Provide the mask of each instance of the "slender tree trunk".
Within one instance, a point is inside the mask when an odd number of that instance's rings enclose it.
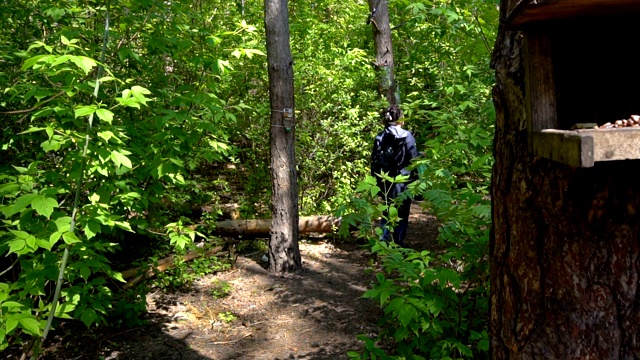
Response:
[[[271,127],[270,131],[271,147],[272,199],[273,210],[272,215],[271,235],[269,245],[269,271],[276,272],[292,271],[301,268],[301,258],[298,245],[298,196],[295,151],[295,128],[293,80],[293,62],[290,48],[287,0],[265,0],[265,27],[267,43],[267,55],[271,111]]]
[[[638,288],[640,262],[640,189],[630,177],[629,169],[637,167],[637,162],[619,161],[598,164],[591,168],[575,168],[531,155],[528,146],[525,100],[525,52],[523,32],[507,31],[503,26],[499,32],[493,62],[496,72],[494,95],[497,116],[494,146],[495,163],[492,180],[493,226],[491,244],[491,359],[640,359],[640,295]],[[502,0],[500,24],[505,23],[505,13],[516,1]]]
[[[376,50],[376,60],[375,67],[378,77],[378,90],[380,95],[385,96],[390,105],[399,103],[399,99],[396,98],[396,85],[394,77],[394,63],[392,42],[388,8],[388,0],[368,0],[370,14],[369,21],[373,29],[373,33]]]

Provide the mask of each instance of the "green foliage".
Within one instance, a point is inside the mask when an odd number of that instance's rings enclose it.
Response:
[[[55,317],[80,320],[88,326],[107,323],[109,313],[121,314],[127,325],[139,323],[138,314],[145,309],[143,292],[118,292],[118,284],[124,281],[112,266],[112,260],[120,258],[119,249],[125,233],[168,228],[166,241],[181,250],[193,241],[193,233],[181,228],[177,214],[165,210],[171,200],[194,199],[198,193],[192,172],[207,163],[226,160],[237,151],[228,141],[227,125],[234,117],[228,110],[241,106],[229,104],[216,95],[220,78],[232,65],[226,58],[251,57],[261,53],[244,46],[239,54],[233,51],[216,59],[207,54],[207,49],[233,37],[243,40],[242,34],[256,30],[243,23],[236,32],[217,34],[205,23],[201,32],[190,31],[191,17],[185,16],[183,4],[169,5],[152,1],[136,1],[112,5],[111,10],[112,30],[104,61],[98,61],[104,37],[104,9],[75,1],[56,4],[45,2],[34,8],[29,0],[1,4],[3,14],[0,51],[0,79],[3,85],[0,97],[0,119],[3,125],[0,135],[0,253],[6,256],[2,274],[1,317],[6,325],[0,334],[0,348],[5,348],[10,340],[20,342],[31,336],[39,337],[52,307],[51,300],[62,252],[69,250],[69,262],[64,275],[62,292]],[[97,65],[103,65],[106,75],[100,78],[100,90],[94,93]],[[77,214],[72,211],[76,190],[81,195]],[[89,146],[84,147],[86,124],[91,126]],[[77,219],[76,231],[71,231],[72,216]],[[211,198],[204,196],[196,200],[206,202]],[[177,42],[180,33],[189,35]]]
[[[0,2],[0,207],[0,316],[6,326],[0,330],[0,348],[40,335],[51,306],[53,287],[65,248],[71,253],[56,317],[81,321],[90,326],[111,322],[136,325],[144,309],[144,287],[120,291],[122,280],[116,269],[128,268],[132,260],[141,262],[191,250],[198,234],[188,225],[217,219],[222,204],[239,203],[243,217],[270,216],[269,129],[270,108],[265,67],[262,2],[247,2],[130,0],[110,3],[110,33],[102,61],[106,3],[19,0]],[[473,323],[465,329],[444,325],[442,334],[416,340],[416,350],[435,342],[450,354],[463,354],[465,346],[480,355],[484,331],[466,301],[475,298],[477,314],[482,313],[487,285],[484,277],[488,207],[486,203],[493,118],[489,96],[493,76],[487,64],[497,22],[496,4],[479,0],[418,2],[395,0],[390,2],[397,78],[408,123],[425,155],[418,161],[422,178],[411,186],[411,193],[423,196],[443,224],[441,240],[448,244],[447,255],[416,258],[410,264],[425,262],[459,274],[460,286],[453,288],[457,301],[437,282],[423,286],[424,296],[446,297],[448,306],[463,306],[459,316]],[[290,3],[292,47],[295,64],[297,162],[302,213],[327,213],[341,209],[346,223],[359,224],[364,239],[380,237],[374,221],[388,208],[390,225],[398,219],[393,202],[373,206],[376,189],[367,175],[372,137],[381,129],[377,113],[387,104],[377,95],[371,28],[364,24],[368,10],[365,2],[322,1]],[[157,285],[171,290],[188,285],[200,275],[227,268],[228,262],[210,257],[186,264],[177,259],[176,269],[158,275]],[[439,315],[419,312],[399,315],[396,308],[388,311],[388,329],[414,326],[413,320],[455,315],[444,308]],[[409,257],[407,251],[379,245],[381,259],[389,256],[388,267],[414,271],[399,259]],[[394,283],[393,295],[408,301],[413,295],[402,287],[404,281],[384,272],[385,281]],[[70,231],[75,190],[80,194],[75,231]],[[98,93],[94,94],[98,65],[105,68]],[[368,353],[382,356],[374,341],[365,341]],[[85,130],[91,121],[90,144],[84,149]],[[418,336],[409,332],[403,343]]]
[[[434,213],[442,223],[439,239],[442,244],[447,246],[447,251],[437,255],[426,251],[419,252],[378,241],[379,233],[371,233],[370,222],[364,221],[360,227],[361,234],[369,239],[372,252],[378,255],[382,265],[382,272],[376,275],[377,283],[362,296],[376,300],[385,313],[379,324],[383,328],[376,339],[369,339],[363,335],[359,337],[365,344],[364,354],[350,353],[351,358],[428,359],[488,358],[488,300],[489,292],[488,243],[490,223],[490,207],[486,197],[468,189],[449,191],[441,190],[427,190],[424,195]],[[374,205],[372,195],[377,192],[374,179],[369,177],[359,187],[361,197],[359,214],[348,216],[349,221],[358,216],[377,217],[385,209],[391,209],[393,205]],[[376,344],[394,344],[392,355]]]
[[[376,275],[377,281],[364,296],[376,300],[384,311],[380,324],[383,330],[373,340],[361,334],[365,349],[363,353],[352,352],[348,355],[354,359],[472,359],[488,358],[489,267],[488,260],[488,244],[491,215],[488,190],[492,161],[490,150],[494,117],[489,95],[493,76],[488,70],[489,52],[488,44],[493,42],[494,30],[489,24],[495,24],[497,12],[492,4],[481,2],[454,3],[446,1],[423,3],[397,1],[391,3],[403,24],[398,30],[394,45],[398,68],[398,81],[407,91],[403,108],[408,116],[407,125],[413,132],[424,155],[414,162],[420,173],[419,180],[409,185],[406,196],[419,195],[425,200],[424,204],[441,222],[439,242],[445,249],[442,253],[418,252],[377,241],[380,230],[372,226],[383,211],[394,204],[378,204],[373,195],[379,190],[372,178],[367,177],[357,189],[358,194],[344,210],[345,224],[359,225],[360,235],[369,241],[372,251],[378,255],[382,265],[382,271]]]
[[[237,319],[237,318],[232,312],[226,311],[218,314],[218,319],[226,323],[229,323]]]
[[[220,299],[229,296],[232,290],[233,290],[233,286],[229,282],[216,280],[212,283],[211,294],[215,299]]]
[[[173,263],[174,267],[166,271],[158,272],[154,281],[154,285],[166,291],[173,291],[182,290],[190,288],[194,281],[206,275],[230,269],[231,263],[228,259],[213,257],[204,257],[195,259],[188,263],[185,262],[181,256],[176,256]],[[221,294],[228,289],[223,283],[218,290]],[[227,291],[231,291],[230,287]]]

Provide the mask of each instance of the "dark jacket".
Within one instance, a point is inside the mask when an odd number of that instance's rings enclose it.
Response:
[[[388,172],[391,177],[399,175],[409,175],[412,179],[416,179],[416,173],[406,169],[414,158],[419,156],[415,140],[411,132],[396,125],[387,126],[387,127],[376,136],[372,150],[371,167],[371,175],[377,178],[379,187],[381,188],[382,195],[393,185],[387,196],[394,199],[400,193],[406,189],[408,182],[392,184],[383,180],[376,175],[383,171]],[[392,156],[384,155],[388,148],[392,151]]]

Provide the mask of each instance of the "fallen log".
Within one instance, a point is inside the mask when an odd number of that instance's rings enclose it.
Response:
[[[271,227],[271,219],[252,219],[250,220],[229,220],[212,223],[213,226],[210,232],[212,234],[229,237],[241,235],[253,236],[258,235],[268,235]],[[341,226],[341,218],[325,215],[309,216],[299,218],[299,233],[330,233]]]

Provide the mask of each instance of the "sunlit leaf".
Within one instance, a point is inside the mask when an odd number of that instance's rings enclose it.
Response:
[[[63,239],[66,244],[71,244],[79,242],[81,242],[81,240],[72,232],[66,232],[62,234]]]
[[[75,109],[75,116],[76,118],[90,115],[96,112],[97,108],[94,104],[89,106],[82,106]]]
[[[29,317],[21,319],[20,318],[19,322],[21,326],[25,331],[26,332],[32,335],[39,336],[41,332],[40,325],[40,323],[33,317]]]
[[[58,203],[55,199],[48,197],[43,196],[39,195],[33,199],[31,204],[32,208],[36,210],[39,214],[49,218],[53,212],[54,208],[58,207]]]
[[[103,120],[111,124],[113,119],[114,114],[110,111],[106,109],[99,109],[95,110],[96,115],[102,120]]]

